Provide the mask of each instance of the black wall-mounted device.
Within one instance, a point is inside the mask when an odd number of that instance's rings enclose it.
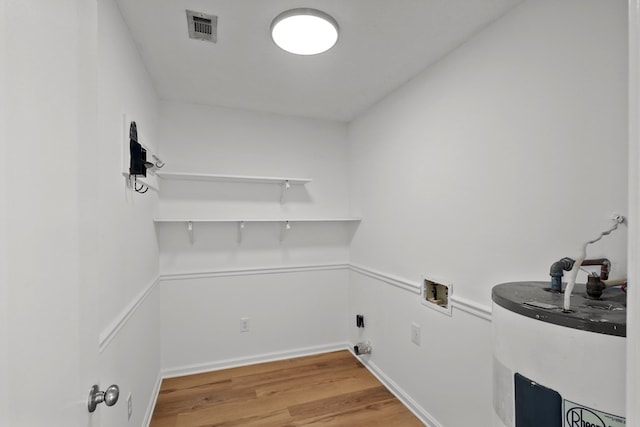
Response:
[[[130,175],[146,177],[147,165],[150,164],[146,159],[146,149],[140,144],[138,140],[137,127],[135,122],[131,122],[129,135],[130,139],[130,167],[129,171]]]

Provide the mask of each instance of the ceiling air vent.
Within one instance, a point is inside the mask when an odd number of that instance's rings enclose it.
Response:
[[[217,16],[188,10],[186,12],[189,29],[189,38],[208,41],[215,43],[217,42]]]

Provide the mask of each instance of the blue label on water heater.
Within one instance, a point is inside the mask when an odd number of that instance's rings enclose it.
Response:
[[[563,409],[564,427],[619,427],[627,425],[624,417],[614,415],[583,406],[573,402],[564,399],[563,404]]]

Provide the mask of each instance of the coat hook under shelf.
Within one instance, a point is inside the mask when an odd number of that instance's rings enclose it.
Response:
[[[291,226],[289,221],[287,219],[287,222],[286,220],[281,228],[280,240],[281,244],[284,240],[286,232],[291,229]]]
[[[155,160],[154,164],[155,168],[160,169],[165,166],[165,162],[162,161],[159,157],[154,154],[152,154],[153,159]]]
[[[238,226],[238,233],[237,240],[238,244],[241,244],[242,242],[242,237],[243,231],[245,227],[245,222],[243,221],[239,221]]]
[[[285,180],[283,184],[282,183],[281,191],[280,204],[283,204],[286,190],[290,189],[290,184],[289,180]]]
[[[192,221],[188,221],[187,224],[187,228],[189,236],[189,240],[191,244],[194,244],[194,236],[193,227],[193,223]]]

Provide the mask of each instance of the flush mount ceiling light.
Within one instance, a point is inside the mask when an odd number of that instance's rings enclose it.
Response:
[[[271,25],[271,32],[273,41],[281,48],[286,51],[294,54],[303,55],[313,55],[325,52],[336,44],[338,37],[338,24],[331,16],[319,10],[307,8],[296,8],[284,12],[278,15],[273,21]]]

